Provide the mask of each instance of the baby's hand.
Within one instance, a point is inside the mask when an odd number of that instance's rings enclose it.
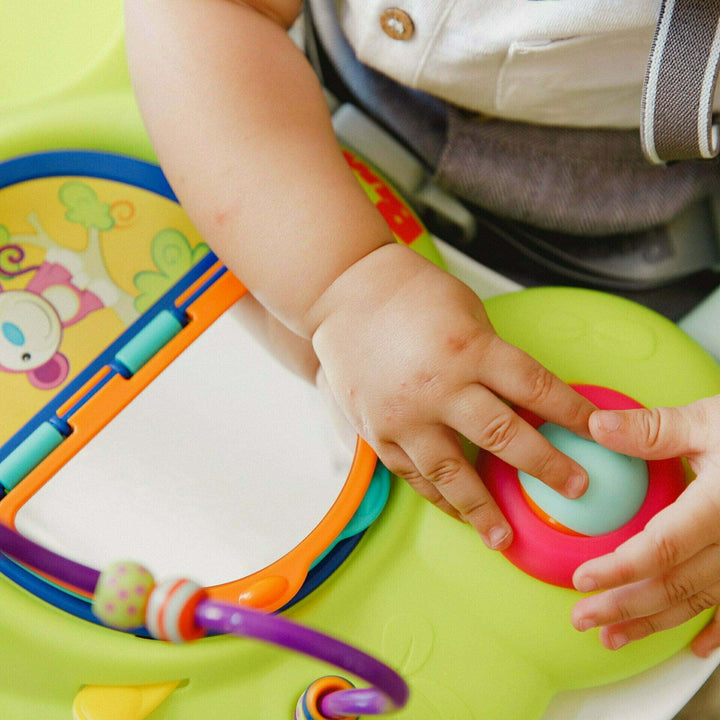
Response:
[[[685,455],[697,477],[674,503],[654,517],[643,531],[606,556],[588,561],[575,571],[574,582],[580,591],[605,590],[601,593],[580,600],[573,609],[572,623],[579,630],[603,625],[600,636],[605,647],[614,649],[658,631],[676,626],[719,602],[720,594],[720,395],[682,407],[618,412],[598,411],[590,417],[590,427],[594,439],[612,450],[650,460]],[[720,622],[717,617],[693,641],[693,652],[704,657],[720,644]]]
[[[473,524],[489,548],[504,549],[512,542],[512,530],[462,450],[458,434],[543,481],[568,497],[578,497],[587,489],[587,475],[583,468],[551,446],[543,437],[511,410],[501,397],[587,437],[587,420],[594,407],[525,353],[501,340],[495,333],[477,296],[465,285],[402,245],[386,245],[366,256],[341,275],[325,293],[315,311],[320,319],[312,341],[334,396],[358,434],[368,442],[391,471],[407,480],[419,493],[450,514]]]

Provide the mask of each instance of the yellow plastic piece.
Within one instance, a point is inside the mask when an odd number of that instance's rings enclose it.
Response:
[[[85,686],[76,696],[73,705],[73,720],[143,720],[176,689],[180,680],[156,684],[139,686]]]

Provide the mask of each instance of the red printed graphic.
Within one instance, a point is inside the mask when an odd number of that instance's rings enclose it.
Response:
[[[371,186],[377,198],[374,203],[393,233],[404,243],[409,245],[423,234],[423,227],[418,220],[406,205],[387,184],[384,180],[377,175],[361,160],[345,149],[343,154],[350,167],[363,182]]]

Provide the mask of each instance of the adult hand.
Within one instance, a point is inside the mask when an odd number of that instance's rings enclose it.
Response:
[[[623,411],[596,411],[590,417],[590,431],[596,441],[614,451],[647,459],[658,459],[679,456],[687,458],[696,478],[673,504],[656,515],[641,532],[618,547],[613,553],[586,562],[575,571],[573,582],[581,592],[604,591],[579,600],[572,611],[572,623],[579,631],[599,626],[601,641],[608,649],[615,649],[656,632],[676,626],[718,603],[720,599],[720,399],[719,395],[681,407]],[[693,641],[692,650],[703,658],[720,645],[720,622],[716,616]]]
[[[588,481],[585,469],[556,449],[507,405],[500,397],[588,438],[587,421],[594,406],[522,351],[498,338],[479,299],[467,286],[404,246],[385,245],[353,265],[335,281],[322,298],[321,318],[312,340],[334,397],[358,434],[368,442],[391,471],[406,479],[418,492],[445,511],[472,524],[489,547],[502,550],[512,542],[512,530],[461,448],[458,434],[572,498],[584,493]]]

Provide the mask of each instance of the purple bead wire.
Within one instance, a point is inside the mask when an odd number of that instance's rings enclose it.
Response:
[[[376,688],[339,690],[329,693],[321,698],[319,708],[324,717],[331,718],[338,718],[373,715],[381,715],[400,708],[394,707],[391,700]]]
[[[95,589],[100,573],[93,569],[59,555],[37,544],[21,535],[0,522],[0,550],[15,559],[68,584],[76,588],[92,594]]]
[[[372,688],[344,690],[330,693],[321,700],[321,711],[327,718],[358,715],[376,715],[402,708],[407,702],[409,691],[405,682],[399,674],[375,658],[338,640],[284,618],[243,607],[205,600],[196,607],[195,617],[197,624],[208,631],[254,638],[306,654],[339,667],[371,684]],[[98,571],[59,555],[26,538],[0,522],[0,551],[36,569],[85,592],[93,594],[100,575]]]
[[[325,698],[321,710],[328,718],[366,714],[378,714],[402,708],[407,701],[409,691],[405,682],[399,674],[375,658],[338,640],[284,618],[237,606],[206,600],[198,605],[195,615],[196,623],[210,632],[230,633],[245,637],[250,637],[268,642],[300,652],[336,666],[359,677],[375,687],[361,690],[344,690],[331,693]]]

